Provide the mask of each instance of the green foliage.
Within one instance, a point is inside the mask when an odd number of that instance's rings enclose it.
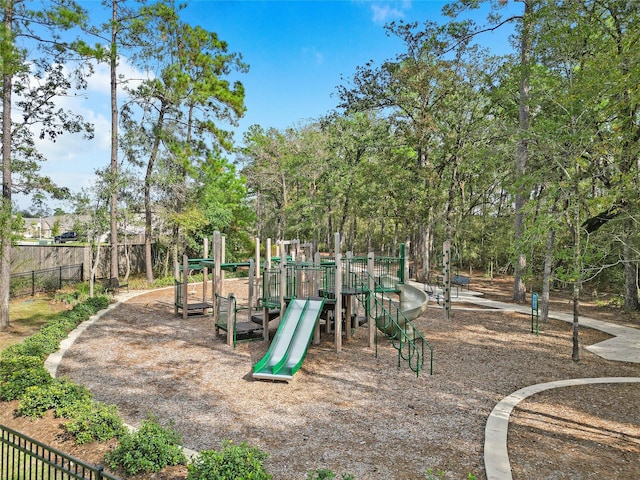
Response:
[[[62,313],[56,316],[41,327],[40,331],[18,344],[12,345],[5,349],[0,356],[0,400],[8,401],[18,399],[24,395],[30,387],[48,388],[53,381],[49,373],[44,367],[44,360],[46,356],[58,350],[60,341],[65,338],[70,331],[97,311],[108,306],[108,297],[95,297],[77,305],[71,310]],[[39,411],[37,398],[28,398],[25,407],[25,411]],[[45,405],[51,398],[43,398],[42,401]],[[34,391],[30,395],[34,395]]]
[[[624,304],[624,297],[620,295],[615,295],[608,299],[604,300],[596,300],[595,302],[596,306],[601,307],[607,307],[622,308]]]
[[[42,359],[38,356],[34,356],[24,355],[19,352],[20,345],[15,345],[3,351],[0,360],[0,400],[5,401],[10,401],[20,398],[28,388],[35,386],[45,386],[53,380],[49,373],[45,368]]]
[[[78,296],[77,292],[65,292],[57,291],[54,296],[54,302],[67,304],[71,305],[75,304],[78,300]]]
[[[49,354],[55,352],[58,348],[59,342],[59,338],[57,338],[57,329],[53,328],[49,333],[41,331],[24,340],[21,345],[23,354],[30,356],[36,356],[44,359]]]
[[[329,469],[320,469],[308,472],[307,477],[310,480],[336,480],[339,478],[343,480],[354,480],[355,477],[351,474],[343,474],[339,477],[335,473]]]
[[[171,276],[167,276],[155,279],[152,285],[152,287],[157,288],[171,286],[173,286],[175,281],[173,275],[169,275]]]
[[[93,309],[93,314],[94,314],[101,310],[106,309],[109,305],[109,297],[102,295],[98,296],[91,298],[89,298],[84,302]]]
[[[76,404],[90,401],[92,396],[86,387],[76,385],[70,381],[65,379],[55,379],[44,385],[38,385],[27,387],[20,399],[20,403],[18,409],[20,415],[31,417],[42,417],[49,409],[54,409],[57,416],[62,416],[71,412]]]
[[[222,451],[212,450],[202,451],[188,466],[188,480],[229,480],[238,479],[267,480],[273,477],[264,470],[263,461],[269,456],[257,448],[248,446],[244,442],[236,446],[230,441],[224,441]]]
[[[437,474],[430,468],[426,469],[426,474],[425,479],[428,480],[432,480],[443,479],[446,472],[442,471],[438,471]]]
[[[121,469],[129,475],[134,475],[138,473],[158,472],[166,466],[186,463],[186,458],[182,451],[182,440],[180,435],[171,424],[165,428],[159,424],[156,418],[150,415],[142,424],[138,431],[122,435],[119,445],[112,451],[105,455],[105,460],[112,469]]]
[[[73,419],[65,425],[65,429],[74,436],[77,444],[83,444],[95,441],[103,442],[115,438],[119,438],[126,434],[127,430],[121,418],[115,405],[108,405],[98,402],[79,402],[74,405],[73,409],[65,413],[65,417]]]

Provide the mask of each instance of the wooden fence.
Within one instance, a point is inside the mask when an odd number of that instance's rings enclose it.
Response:
[[[83,280],[87,280],[90,274],[91,247],[86,245],[19,245],[12,247],[11,264],[11,273],[15,274],[81,264],[85,264]],[[137,244],[127,246],[129,252],[130,270],[132,274],[144,272],[144,245]],[[110,272],[110,246],[101,246],[100,261],[96,274],[96,278],[109,278],[113,276]],[[118,245],[120,272],[125,272],[126,266],[125,246]]]

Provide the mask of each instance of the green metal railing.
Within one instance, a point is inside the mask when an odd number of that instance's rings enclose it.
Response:
[[[362,289],[367,291],[368,295],[358,297],[362,302],[366,310],[369,319],[376,322],[376,354],[377,356],[378,331],[382,332],[385,336],[391,340],[393,346],[398,352],[398,368],[403,360],[407,362],[410,369],[418,375],[425,365],[425,348],[429,356],[429,372],[433,375],[433,348],[416,327],[405,315],[400,308],[399,304],[390,298],[384,291],[384,287],[378,284],[376,278],[367,273],[360,277],[368,280],[362,284]],[[369,284],[374,284],[374,292],[370,290]]]
[[[263,270],[262,287],[262,303],[263,307],[272,308],[280,308],[280,292],[281,288],[280,286],[281,270],[278,268],[273,268]]]
[[[34,480],[119,480],[118,477],[105,473],[102,467],[90,465],[5,426],[0,425],[0,479]]]
[[[343,270],[341,292],[349,292],[356,295],[364,306],[369,319],[376,322],[377,330],[383,332],[391,341],[393,346],[398,352],[398,367],[404,359],[417,376],[424,367],[426,353],[429,357],[429,371],[433,374],[433,348],[415,326],[401,310],[399,305],[385,293],[398,291],[398,285],[404,281],[404,263],[403,258],[375,257],[373,275],[367,270],[368,262],[367,257],[352,257],[342,259]],[[306,298],[320,295],[326,298],[335,298],[336,291],[335,278],[335,260],[325,258],[320,265],[304,263],[290,263],[285,266],[284,298]],[[262,293],[262,303],[265,307],[280,308],[282,268],[274,268],[263,272]],[[376,332],[376,356],[377,350],[378,335]],[[373,285],[372,292],[369,285]]]

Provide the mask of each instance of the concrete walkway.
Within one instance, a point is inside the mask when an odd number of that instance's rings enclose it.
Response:
[[[640,363],[640,330],[633,328],[609,323],[580,315],[579,322],[581,326],[602,331],[615,337],[587,347],[586,349],[599,356],[608,360],[621,361],[625,362]],[[506,311],[512,311],[522,313],[527,315],[531,314],[531,306],[489,300],[481,297],[479,293],[471,291],[460,291],[458,298],[452,298],[453,309],[456,302],[472,303],[481,306]],[[573,322],[573,314],[549,312],[549,317],[569,323]]]
[[[495,406],[488,418],[485,429],[484,457],[485,469],[487,480],[511,480],[512,477],[507,445],[507,436],[510,414],[519,402],[537,393],[556,388],[581,385],[611,383],[640,383],[640,377],[602,377],[600,378],[590,378],[572,379],[550,382],[529,386],[521,389],[506,397]]]
[[[488,418],[485,429],[484,460],[487,480],[512,480],[507,444],[507,436],[510,414],[518,403],[532,395],[549,389],[580,385],[611,383],[640,383],[640,377],[605,377],[603,378],[589,378],[562,380],[534,385],[523,388],[506,397],[495,406]],[[591,352],[605,359],[625,362],[640,363],[640,330],[581,316],[579,320],[581,326],[599,330],[612,335],[611,339],[586,347]],[[456,302],[472,303],[487,308],[492,308],[503,311],[512,311],[531,315],[531,305],[522,305],[490,300],[481,297],[481,293],[460,290],[457,298],[452,298],[453,309]],[[549,312],[549,317],[570,323],[574,322],[572,314]]]

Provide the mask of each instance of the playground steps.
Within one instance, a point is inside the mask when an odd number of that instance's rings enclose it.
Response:
[[[393,346],[398,352],[398,367],[403,360],[417,376],[424,366],[425,360],[425,347],[430,358],[430,373],[433,374],[433,348],[402,310],[400,304],[389,297],[384,291],[390,291],[390,285],[378,285],[377,279],[373,279],[373,288],[369,289],[369,282],[363,282],[362,289],[369,291],[368,295],[362,297],[358,296],[359,301],[367,308],[366,298],[369,297],[368,316],[375,322],[377,329],[390,339]],[[393,291],[400,291],[397,285]]]
[[[213,308],[213,304],[206,302],[199,302],[193,303],[189,302],[187,307],[187,311],[189,316],[201,315],[205,315],[209,313]],[[180,303],[179,305],[177,302],[176,307],[180,310],[185,307]]]
[[[236,341],[251,340],[261,340],[263,337],[263,330],[261,326],[259,326],[252,322],[244,321],[246,322],[236,322]]]
[[[260,309],[255,311],[251,316],[251,321],[262,326],[264,314],[264,309]],[[269,309],[268,316],[268,323],[275,319],[279,317],[281,313],[279,309]]]

